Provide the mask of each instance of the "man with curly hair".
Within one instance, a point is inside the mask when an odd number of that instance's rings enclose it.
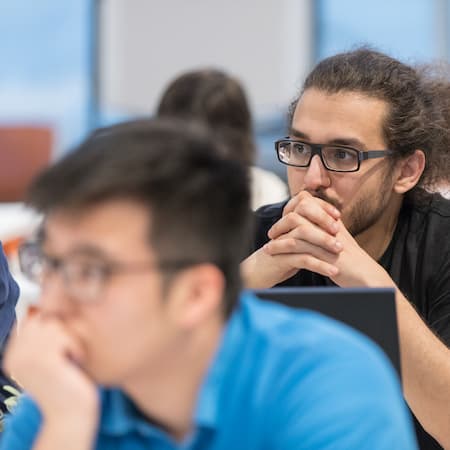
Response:
[[[258,224],[253,254],[246,259],[242,266],[247,286],[254,288],[268,288],[274,286],[312,286],[335,285],[346,287],[395,287],[404,395],[410,407],[424,428],[446,448],[450,448],[450,318],[450,203],[439,195],[428,194],[424,188],[436,185],[448,151],[449,133],[440,104],[417,70],[386,55],[366,48],[333,56],[321,61],[307,77],[300,95],[292,104],[288,136],[276,142],[277,158],[286,165],[291,198],[288,202],[262,207],[257,213]],[[440,448],[418,428],[424,448]]]

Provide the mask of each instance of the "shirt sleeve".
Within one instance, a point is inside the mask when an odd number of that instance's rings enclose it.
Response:
[[[416,449],[417,445],[411,419],[404,402],[396,375],[382,352],[364,337],[355,334],[360,341],[355,343],[338,337],[324,344],[327,346],[310,350],[311,355],[297,356],[299,363],[294,365],[279,378],[277,389],[276,403],[272,409],[278,413],[273,419],[273,442],[270,448],[288,450],[319,449],[348,450],[366,450]]]
[[[41,420],[40,412],[34,402],[28,396],[22,396],[15,410],[5,419],[3,432],[0,435],[0,450],[31,450],[40,428]]]

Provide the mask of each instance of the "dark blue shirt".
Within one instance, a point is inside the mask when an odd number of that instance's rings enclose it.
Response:
[[[19,287],[10,274],[8,264],[0,242],[0,367],[2,367],[2,359],[5,345],[8,337],[15,322],[15,308],[19,294]],[[8,412],[4,401],[11,396],[11,392],[3,388],[8,385],[16,386],[4,373],[2,368],[0,368],[0,414]]]
[[[366,338],[345,326],[312,312],[289,309],[281,305],[258,300],[250,294],[245,294],[227,324],[220,345],[201,386],[193,418],[193,432],[178,444],[163,430],[142,415],[124,393],[118,390],[101,390],[102,409],[96,449],[109,450],[142,449],[165,450],[186,449],[231,450],[284,449],[387,450],[398,449],[407,450],[416,448],[412,427],[394,371],[381,351]],[[31,448],[41,425],[41,418],[38,407],[29,397],[25,397],[9,420],[1,442],[0,450],[27,450]]]
[[[19,287],[10,274],[8,264],[0,242],[0,349],[3,349],[7,338],[15,321],[15,308],[19,294]]]

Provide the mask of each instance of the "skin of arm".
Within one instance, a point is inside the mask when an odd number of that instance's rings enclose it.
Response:
[[[346,229],[337,214],[330,214],[330,210],[318,198],[313,201],[305,201],[303,208],[288,203],[282,217],[269,231],[268,235],[271,240],[264,246],[248,257],[242,264],[242,271],[244,280],[248,288],[268,288],[290,277],[302,268],[327,276],[340,287],[394,287],[396,291],[396,301],[404,395],[409,405],[425,429],[445,448],[450,448],[450,350],[434,335],[398,288],[387,272],[370,256],[362,249]],[[308,209],[314,202],[315,208]],[[336,230],[333,226],[334,222],[338,225]],[[293,218],[293,213],[299,217]]]
[[[66,331],[64,325],[56,319],[41,316],[37,314],[23,320],[18,333],[14,333],[6,350],[4,362],[6,370],[13,375],[36,402],[42,414],[42,425],[33,448],[37,450],[55,450],[63,448],[67,450],[87,450],[92,448],[98,425],[98,417],[99,401],[96,387],[81,368],[84,355],[82,347],[77,340]]]

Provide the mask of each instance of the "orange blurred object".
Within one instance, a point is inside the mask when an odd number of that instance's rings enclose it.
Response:
[[[51,128],[44,126],[24,126],[20,125],[14,126],[5,126],[0,126],[0,202],[15,202],[23,200],[27,189],[34,177],[39,172],[50,163],[53,147],[54,136]]]
[[[19,246],[21,245],[25,238],[21,237],[17,237],[15,238],[11,238],[4,241],[2,243],[3,248],[4,252],[8,259],[9,259],[17,255]]]

